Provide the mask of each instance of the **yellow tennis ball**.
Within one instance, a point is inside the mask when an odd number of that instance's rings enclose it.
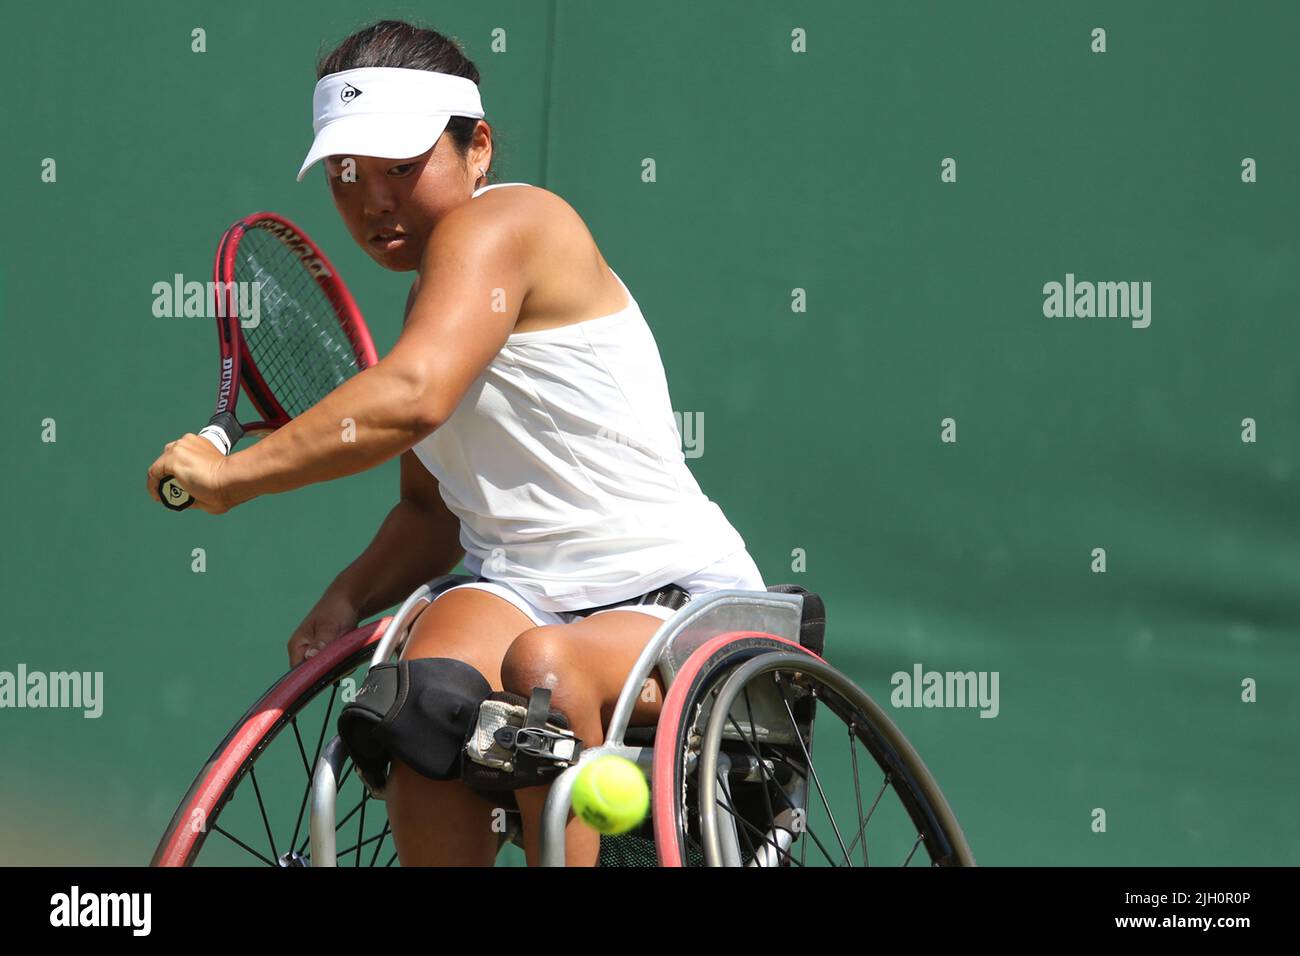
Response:
[[[644,820],[649,808],[650,795],[646,778],[638,766],[628,758],[607,753],[585,763],[572,789],[571,802],[575,814],[592,828],[605,835],[617,835],[633,829]]]

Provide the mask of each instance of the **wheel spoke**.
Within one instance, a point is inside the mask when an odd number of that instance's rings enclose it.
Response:
[[[304,745],[299,730],[297,720],[297,714],[295,714],[291,721],[291,725],[306,777],[310,783],[312,775],[312,770],[307,758]]]
[[[922,843],[924,839],[924,833],[918,833],[917,839],[913,846],[911,851],[908,855],[903,864],[904,867],[908,866],[916,851]]]
[[[364,804],[364,800],[362,800],[348,812],[348,814],[336,822],[335,829],[336,832],[342,828],[351,818],[359,812]]]
[[[360,849],[365,846],[372,843],[376,844],[376,854],[380,844],[388,831],[386,827],[382,832],[360,840],[357,844],[349,846],[340,850],[336,854],[337,858],[341,858],[350,853],[360,854]]]
[[[851,721],[846,729],[848,738],[853,774],[855,802],[859,822],[858,835],[862,836],[863,867],[869,866],[867,843],[865,836],[866,823],[863,819],[862,814],[861,792],[856,747],[856,739],[854,733],[854,725]],[[877,803],[881,795],[877,794]],[[854,841],[855,844],[858,836],[855,836]],[[849,845],[851,851],[853,843]],[[871,811],[874,812],[874,803]]]
[[[891,774],[887,772],[881,787],[878,791],[865,820],[863,820],[859,809],[860,826],[853,840],[849,846],[850,853],[860,837],[863,839],[864,857],[864,865],[867,865],[865,830],[875,809],[891,781]]]
[[[306,754],[299,730],[296,713],[291,722],[292,728],[300,757],[302,761],[306,777],[306,785],[303,792],[290,846],[296,845],[312,788],[312,771],[308,763]]]
[[[390,823],[386,820],[384,827],[375,846],[369,865],[370,867],[374,867],[384,840],[390,831]]]
[[[365,808],[369,799],[368,791],[363,790],[357,835],[358,841],[356,851],[355,866],[360,868],[361,862],[361,847],[365,841],[363,840],[365,829]]]
[[[217,825],[213,823],[212,830],[221,834],[234,843],[261,861],[269,866],[276,866],[277,864],[270,860],[236,837]]]
[[[278,859],[278,854],[259,786],[257,781],[255,768],[250,762],[248,775],[251,779],[264,826],[267,838],[271,848],[271,855],[273,859]]]

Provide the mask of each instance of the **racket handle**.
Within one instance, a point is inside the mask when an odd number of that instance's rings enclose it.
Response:
[[[216,414],[198,434],[210,442],[224,456],[229,454],[234,444],[242,437],[244,430],[229,412],[221,412]],[[167,475],[160,480],[158,488],[159,497],[166,508],[175,511],[182,511],[191,506],[195,499],[184,490],[172,475]]]

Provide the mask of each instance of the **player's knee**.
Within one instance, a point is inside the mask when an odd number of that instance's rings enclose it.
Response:
[[[572,658],[572,641],[566,642],[562,625],[533,627],[520,633],[514,640],[504,656],[501,667],[502,686],[504,690],[527,697],[537,687],[550,689],[555,707],[564,708],[568,702],[577,702],[582,698],[583,670]]]

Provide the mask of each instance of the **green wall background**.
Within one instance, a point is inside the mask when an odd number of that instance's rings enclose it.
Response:
[[[412,17],[461,39],[484,75],[483,98],[499,139],[499,180],[543,183],[577,208],[655,328],[677,409],[705,415],[705,451],[690,467],[744,536],[768,582],[800,582],[828,600],[828,657],[883,703],[896,670],[997,670],[1002,713],[990,721],[969,710],[892,710],[943,786],[982,864],[1300,864],[1296,817],[1300,591],[1296,333],[1300,269],[1296,36],[1300,18],[1294,3],[1001,3],[539,2],[362,4],[325,1],[267,5],[33,3],[7,5],[0,37],[3,115],[0,328],[5,485],[0,670],[103,670],[107,709],[98,721],[65,711],[0,710],[0,863],[144,863],[198,766],[231,723],[283,669],[286,637],[334,574],[361,550],[396,497],[397,466],[249,504],[223,517],[167,514],[144,495],[143,474],[162,444],[206,419],[213,353],[210,321],[153,318],[151,285],[176,273],[205,278],[219,231],[240,215],[267,207],[301,223],[340,265],[384,351],[397,337],[406,281],[377,269],[348,239],[319,177],[293,182],[310,137],[309,106],[317,51],[378,16]],[[1043,318],[1041,286],[1072,272],[1082,279],[1151,281],[1153,323],[1145,330],[1121,321]],[[1259,183],[1240,182],[1242,157],[1258,160]],[[1090,53],[1092,28],[1107,29],[1109,53]],[[58,160],[57,184],[40,182],[42,158]],[[208,53],[189,51],[193,27],[207,30]],[[807,30],[808,53],[790,52],[792,28]],[[193,547],[207,549],[208,572],[190,572]],[[958,160],[958,182],[939,181],[944,157]],[[1241,702],[1242,679],[1258,680],[1258,703]],[[957,420],[957,444],[939,441],[944,417]],[[1244,417],[1258,421],[1258,443],[1240,441]],[[1106,808],[1107,833],[1090,831],[1092,808]],[[1095,547],[1107,549],[1108,573],[1090,572]],[[791,313],[793,288],[807,289],[807,313]],[[42,419],[56,419],[58,443],[40,441]],[[643,158],[656,159],[657,183],[640,181]],[[506,30],[507,52],[489,51],[494,28]],[[806,573],[790,571],[794,548],[807,551]]]

